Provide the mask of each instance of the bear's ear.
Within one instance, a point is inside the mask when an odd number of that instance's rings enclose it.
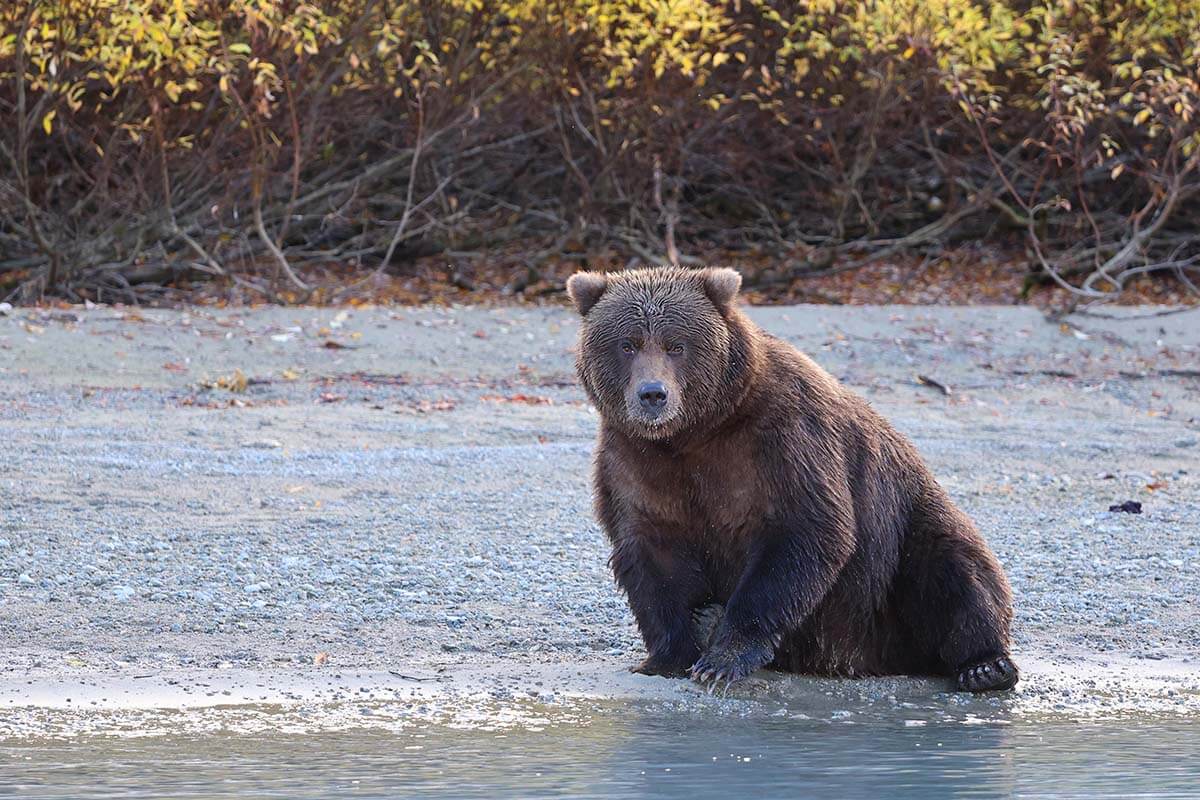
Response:
[[[601,297],[607,287],[607,277],[603,273],[589,272],[577,272],[568,279],[566,286],[567,292],[581,316],[585,316]]]
[[[742,280],[741,275],[733,269],[725,268],[705,270],[703,278],[705,292],[717,308],[723,313],[729,309],[740,288]]]

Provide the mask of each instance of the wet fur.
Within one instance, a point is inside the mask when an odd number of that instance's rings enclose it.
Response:
[[[906,673],[956,676],[962,689],[1009,688],[1018,676],[1008,654],[1012,602],[1006,576],[970,520],[953,505],[912,446],[865,402],[792,346],[763,332],[738,310],[734,297],[741,279],[731,270],[662,269],[605,274],[580,273],[567,286],[583,317],[577,366],[579,376],[602,418],[594,469],[596,510],[612,544],[611,562],[617,582],[626,593],[649,653],[638,672],[692,676],[705,682],[738,680],[761,666],[821,675],[860,676]],[[680,407],[667,424],[648,426],[631,412],[629,379],[637,358],[622,354],[617,343],[631,338],[665,370]],[[707,639],[693,623],[693,613],[716,603],[724,612]],[[662,361],[658,354],[673,340],[687,343],[683,356]]]

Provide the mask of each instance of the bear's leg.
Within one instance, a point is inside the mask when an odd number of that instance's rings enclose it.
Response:
[[[846,516],[830,515],[804,517],[797,509],[792,516],[781,514],[755,533],[753,551],[729,599],[702,656],[691,670],[692,679],[711,688],[732,685],[773,661],[784,636],[800,627],[829,592],[852,551],[853,535]]]
[[[942,514],[941,525],[960,526],[955,530],[917,530],[901,570],[905,577],[900,608],[903,619],[931,670],[954,677],[957,690],[975,692],[1011,689],[1019,680],[1019,671],[1009,655],[1009,630],[1012,616],[1010,591],[1000,566],[978,536],[972,524],[960,513]]]
[[[649,546],[636,538],[629,538],[614,547],[611,559],[615,577],[625,592],[648,652],[647,658],[630,670],[641,674],[681,677],[687,675],[701,653],[692,614],[705,592],[699,566],[688,562],[678,553],[670,554]]]
[[[933,671],[952,676],[958,690],[976,692],[1011,689],[1019,679],[1018,671],[1008,652],[1007,615],[984,585],[968,570],[958,569],[956,565],[944,564],[937,568],[918,596],[920,600],[908,604],[904,614],[907,626],[917,640],[918,646],[926,655],[928,665]]]

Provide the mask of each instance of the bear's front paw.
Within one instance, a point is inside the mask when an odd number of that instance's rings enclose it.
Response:
[[[692,679],[703,685],[707,686],[710,692],[723,684],[725,689],[748,676],[771,661],[774,655],[774,648],[767,641],[754,641],[735,643],[727,640],[723,643],[713,646],[694,664],[691,670]]]
[[[692,613],[692,623],[693,635],[701,647],[709,647],[714,641],[724,617],[724,606],[712,603],[694,609]]]

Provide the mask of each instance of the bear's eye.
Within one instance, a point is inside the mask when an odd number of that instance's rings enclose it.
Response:
[[[635,348],[632,342],[628,340],[623,340],[620,345],[621,351],[626,354],[634,354]]]
[[[667,350],[668,354],[673,355],[681,355],[684,350],[684,345],[676,343],[668,346]]]

